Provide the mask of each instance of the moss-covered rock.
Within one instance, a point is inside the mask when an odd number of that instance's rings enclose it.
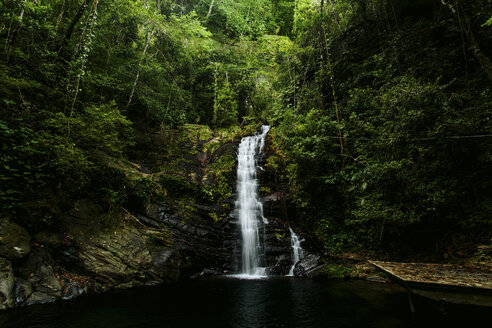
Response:
[[[332,279],[341,279],[350,276],[352,269],[346,266],[337,264],[326,264],[321,268],[314,273],[313,277],[317,278]]]
[[[78,211],[71,212],[67,224],[68,233],[73,238],[72,243],[77,250],[76,255],[79,264],[92,278],[108,287],[126,287],[135,286],[145,283],[155,283],[167,281],[174,281],[179,280],[182,263],[179,252],[174,252],[172,256],[162,257],[162,252],[173,252],[174,241],[166,230],[160,230],[145,226],[141,223],[131,214],[123,211],[115,213],[103,222],[97,219],[104,214],[98,208],[87,203],[81,203],[78,207]]]

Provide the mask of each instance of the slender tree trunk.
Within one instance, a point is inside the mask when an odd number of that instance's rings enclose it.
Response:
[[[60,12],[57,18],[57,21],[55,27],[55,33],[57,33],[59,25],[63,17],[65,10],[65,0],[64,0],[61,7]]]
[[[22,23],[23,17],[25,12],[25,8],[24,5],[26,1],[27,0],[23,0],[22,3],[22,7],[19,17],[19,22]]]
[[[492,65],[487,55],[482,51],[480,46],[471,27],[471,22],[469,18],[464,11],[459,9],[458,1],[456,8],[450,3],[446,0],[441,0],[441,3],[449,8],[453,14],[457,17],[458,21],[463,28],[470,47],[475,58],[478,62],[486,74],[490,82],[492,82]]]
[[[134,82],[132,88],[127,105],[127,107],[129,107],[132,101],[135,91],[139,78],[139,77],[141,70],[141,66],[144,59],[152,38],[154,31],[152,31],[147,38],[145,46],[140,59],[137,67],[137,71]]]
[[[217,113],[218,89],[218,64],[216,64],[214,75],[214,108],[212,121],[214,125],[217,123]]]
[[[9,28],[8,35],[6,42],[6,52],[7,56],[6,60],[7,64],[9,63],[12,44],[13,44],[21,28],[25,11],[25,4],[27,0],[22,0],[21,5],[21,10],[19,16],[19,24],[17,29],[13,30],[13,17],[12,17]]]
[[[344,145],[343,138],[343,133],[341,125],[341,120],[338,107],[338,103],[336,94],[334,76],[329,50],[328,41],[326,37],[326,32],[323,25],[323,36],[325,44],[324,46],[326,51],[326,57],[330,78],[330,82],[332,91],[333,101],[337,121],[338,129],[338,133],[340,146],[341,164],[343,170],[345,163]]]
[[[211,1],[208,12],[206,18],[208,20],[212,12],[215,0],[211,0]]]
[[[5,51],[7,54],[10,43],[10,39],[12,31],[14,18],[11,16],[10,22],[7,34],[7,37],[5,41]]]

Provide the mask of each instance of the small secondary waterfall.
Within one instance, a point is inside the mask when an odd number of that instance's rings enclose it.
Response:
[[[289,228],[291,236],[291,245],[293,253],[292,261],[293,263],[291,268],[288,274],[288,276],[294,276],[294,270],[295,266],[300,259],[304,256],[302,247],[300,246],[301,242],[298,237],[291,228]]]
[[[241,271],[242,275],[251,276],[260,276],[264,275],[264,268],[260,268],[260,257],[262,250],[260,234],[262,225],[268,223],[263,216],[263,206],[259,198],[258,191],[258,183],[256,177],[256,155],[263,151],[266,136],[271,126],[262,126],[261,131],[252,136],[244,137],[239,145],[238,156],[237,181],[237,200],[235,205],[241,226],[242,244],[242,264]]]

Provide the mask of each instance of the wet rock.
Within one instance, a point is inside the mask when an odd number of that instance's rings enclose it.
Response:
[[[31,295],[24,304],[25,305],[30,306],[28,305],[42,304],[51,303],[56,301],[59,297],[55,295],[52,294],[36,291],[31,294]]]
[[[73,283],[67,283],[63,288],[62,295],[62,299],[65,300],[69,300],[77,297],[84,293],[84,289],[78,286],[77,284]]]
[[[308,254],[302,259],[297,263],[294,269],[294,275],[297,276],[304,276],[311,277],[317,269],[321,268],[323,266],[320,262],[320,257],[317,255],[312,254]]]
[[[275,263],[267,269],[267,274],[270,275],[287,275],[289,272],[292,265],[292,259],[290,254],[289,253],[285,253],[275,258]]]
[[[125,229],[119,231],[112,236],[105,234],[94,236],[90,242],[81,243],[78,256],[84,269],[97,279],[103,282],[111,284],[116,284],[123,281],[127,281],[139,276],[145,275],[146,268],[146,264],[151,263],[151,256],[148,249],[145,246],[145,239],[135,231]]]
[[[0,257],[3,257],[12,260],[23,258],[25,256],[30,253],[30,236],[27,231],[18,225],[7,219],[2,218],[0,221]]]
[[[179,270],[182,266],[182,262],[181,257],[178,251],[174,249],[165,249],[161,250],[157,250],[153,255],[153,263],[158,272],[165,276],[169,277],[175,281],[179,280],[181,271]]]
[[[168,230],[176,241],[172,248],[178,250],[181,258],[180,266],[185,275],[192,275],[207,268],[219,271],[228,270],[232,270],[231,266],[234,246],[230,241],[233,240],[232,231],[229,220],[225,219],[216,221],[212,219],[211,214],[226,213],[222,207],[217,205],[203,204],[186,204],[191,213],[183,213],[178,209],[173,211],[172,206],[162,203],[158,213],[147,213],[153,217],[148,218],[159,223],[162,229]]]
[[[14,283],[14,276],[12,267],[11,262],[3,258],[0,258],[0,310],[7,309],[13,307],[14,303],[14,289],[13,291]]]
[[[56,249],[55,248],[55,253],[59,262],[66,267],[73,268],[73,267],[77,268],[79,265],[78,248],[74,246],[63,246],[65,247],[60,247]]]
[[[265,256],[264,260],[265,264],[268,268],[268,274],[275,275],[285,275],[289,273],[290,267],[292,264],[292,248],[290,242],[290,233],[287,226],[273,217],[269,217],[269,223],[265,227],[265,234],[264,238],[265,248]]]
[[[50,232],[43,231],[38,233],[33,236],[33,240],[37,243],[43,245],[48,246],[53,249],[62,245],[63,239],[63,238],[62,234],[58,233]]]
[[[146,285],[144,282],[140,281],[136,281],[132,280],[132,281],[127,282],[116,285],[115,287],[119,289],[127,289],[131,288],[140,287]]]
[[[104,228],[94,222],[93,218],[100,216],[98,212],[80,207],[80,211],[71,213],[69,234],[75,237],[76,251],[74,255],[78,261],[79,270],[83,271],[92,279],[105,286],[116,288],[127,288],[133,286],[139,286],[149,281],[158,282],[176,281],[180,276],[183,263],[179,254],[172,252],[175,248],[173,239],[169,233],[162,229],[160,222],[144,215],[134,216],[129,213],[122,213],[109,228]],[[160,250],[169,250],[169,252]],[[148,226],[153,222],[152,226]]]
[[[58,299],[61,295],[61,283],[55,275],[53,267],[53,260],[48,250],[42,246],[34,249],[28,257],[15,268],[15,275],[21,279],[26,280],[32,285],[32,293],[24,303],[26,305],[48,303]]]
[[[15,294],[15,303],[17,306],[21,305],[27,301],[31,295],[32,295],[33,291],[32,285],[28,280],[20,278],[15,278],[15,288],[14,286]]]
[[[204,269],[203,271],[192,276],[191,275],[191,279],[203,278],[207,277],[220,276],[224,273],[216,270],[208,269]]]

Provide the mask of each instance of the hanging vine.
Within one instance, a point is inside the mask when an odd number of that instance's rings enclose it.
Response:
[[[73,116],[74,109],[80,89],[81,78],[85,75],[85,71],[89,55],[92,48],[92,44],[94,37],[94,29],[97,24],[97,12],[98,0],[94,0],[84,25],[73,61],[71,62],[68,74],[67,91],[67,102],[70,101],[70,105],[69,118]],[[67,135],[70,136],[70,120],[67,120]],[[76,81],[72,85],[72,80]]]

